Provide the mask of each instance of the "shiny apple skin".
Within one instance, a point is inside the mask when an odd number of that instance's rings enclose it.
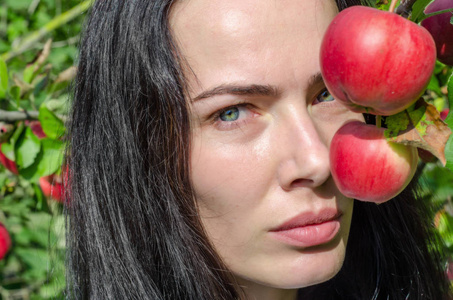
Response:
[[[425,28],[403,18],[397,14],[362,6],[354,6],[344,10],[337,15],[328,27],[322,42],[320,53],[321,72],[328,89],[336,99],[344,103],[353,111],[387,116],[392,115],[404,110],[412,104],[421,96],[428,84],[434,69],[436,58],[436,51],[435,44],[431,35]]]
[[[9,250],[10,250],[12,243],[10,236],[7,230],[4,225],[0,223],[0,260],[2,260],[6,255]]]
[[[359,200],[368,202],[383,203],[395,197],[406,187],[414,176],[418,160],[417,148],[389,142],[384,137],[385,129],[357,121],[344,124],[335,134],[330,145],[330,159],[332,176],[338,188],[345,196]]]
[[[451,16],[452,18],[452,13],[445,13],[429,17],[421,22],[421,25],[427,29],[432,35],[436,45],[437,53],[437,59],[441,62],[447,65],[453,66],[453,26],[450,22]],[[429,14],[435,12],[451,8],[453,8],[453,0],[436,0],[427,6],[425,10],[425,14]]]

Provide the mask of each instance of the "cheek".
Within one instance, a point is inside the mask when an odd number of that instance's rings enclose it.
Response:
[[[236,221],[242,211],[251,209],[255,206],[259,205],[259,200],[265,191],[259,188],[266,183],[265,179],[257,174],[263,174],[269,165],[261,163],[265,161],[269,162],[267,153],[261,149],[256,141],[239,145],[232,143],[222,143],[215,139],[199,134],[195,134],[192,141],[191,158],[191,176],[198,204],[203,213],[201,217],[213,217],[222,216],[222,219]]]
[[[256,174],[263,173],[264,164],[258,162],[264,160],[262,154],[260,155],[249,146],[240,147],[227,144],[222,144],[210,139],[195,135],[193,139],[191,155],[191,176],[197,200],[198,208],[202,222],[208,235],[221,257],[229,261],[236,261],[229,256],[238,257],[247,257],[249,248],[243,246],[248,244],[250,237],[255,235],[255,228],[249,225],[254,214],[260,208],[260,200],[265,192],[263,188],[265,180]]]
[[[315,127],[320,137],[325,144],[329,147],[332,139],[335,134],[340,127],[346,123],[351,121],[356,120],[364,122],[364,118],[362,114],[353,112],[349,110],[341,104],[337,104],[335,107],[331,108],[327,111],[323,111],[323,107],[313,107],[310,112]]]

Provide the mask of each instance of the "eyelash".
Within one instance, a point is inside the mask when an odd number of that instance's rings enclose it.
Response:
[[[225,121],[221,120],[221,115],[227,111],[231,109],[238,108],[247,108],[251,110],[252,105],[246,102],[241,102],[227,107],[226,107],[214,113],[209,119],[211,119],[213,124],[220,130],[229,130],[233,129],[238,128],[250,121],[248,118],[235,121]],[[331,96],[329,91],[325,88],[318,93],[313,101],[314,106],[320,104],[324,106],[328,106],[335,105],[335,99],[332,101],[315,103],[322,94],[326,92]],[[254,113],[253,111],[250,112]]]
[[[317,105],[322,104],[324,106],[329,106],[336,105],[336,103],[335,99],[327,89],[328,88],[323,88],[316,96],[312,103],[313,105]],[[323,102],[315,103],[322,94],[324,93],[326,92],[328,93],[331,98],[332,96],[332,101]]]
[[[246,108],[252,111],[249,113],[255,113],[252,108],[252,105],[246,102],[242,102],[237,104],[229,106],[218,111],[213,114],[211,118],[210,118],[215,126],[220,130],[230,130],[241,127],[242,126],[250,121],[248,118],[239,120],[237,121],[225,121],[221,120],[221,115],[225,112],[231,109],[238,108]]]

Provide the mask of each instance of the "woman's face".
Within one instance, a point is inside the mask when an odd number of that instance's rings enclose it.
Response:
[[[186,62],[185,71],[190,88],[189,95],[192,122],[191,173],[203,224],[214,247],[248,293],[272,295],[322,282],[334,276],[343,265],[354,201],[341,195],[332,180],[329,163],[329,144],[336,130],[348,120],[362,120],[362,115],[350,112],[328,95],[320,75],[319,50],[324,31],[337,12],[334,2],[327,0],[227,0],[189,0],[177,2],[172,9],[170,20],[173,35]]]

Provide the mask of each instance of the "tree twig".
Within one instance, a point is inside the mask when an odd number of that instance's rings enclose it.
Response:
[[[35,11],[41,0],[33,0],[30,5],[28,9],[28,14],[31,16]]]
[[[401,4],[396,8],[395,14],[396,13],[400,15],[405,18],[409,17],[410,13],[411,15],[412,7],[417,0],[403,0],[399,3]]]
[[[12,58],[23,53],[31,48],[34,44],[38,43],[41,39],[52,31],[58,28],[72,20],[80,15],[89,9],[93,2],[90,0],[86,0],[77,5],[71,9],[67,11],[56,17],[46,24],[44,25],[42,29],[33,32],[23,38],[16,47],[13,47],[10,52],[6,52],[0,56],[3,60],[7,61]]]
[[[12,122],[24,120],[37,120],[39,115],[39,111],[10,111],[0,110],[0,121],[7,122]]]

